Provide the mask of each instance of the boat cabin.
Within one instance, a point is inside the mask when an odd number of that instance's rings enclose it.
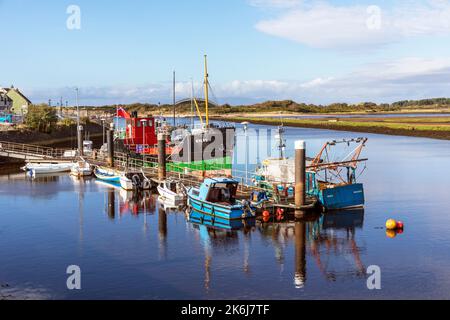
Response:
[[[157,145],[157,137],[154,117],[150,117],[140,118],[136,116],[126,119],[126,126],[125,145],[129,145],[140,146],[153,146]]]
[[[232,205],[236,204],[236,199],[238,184],[239,183],[235,180],[227,178],[217,178],[213,179],[206,179],[202,185],[199,190],[199,198],[207,202],[228,205]]]

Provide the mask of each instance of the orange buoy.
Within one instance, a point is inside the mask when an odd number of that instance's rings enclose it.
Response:
[[[267,210],[263,212],[263,217],[268,218],[266,217],[270,217],[270,215],[269,210],[268,212]]]
[[[396,237],[397,236],[397,232],[394,230],[389,230],[389,228],[386,232],[386,235],[387,237],[392,239]]]
[[[389,219],[386,223],[386,229],[390,230],[394,230],[397,229],[397,221],[393,219]]]

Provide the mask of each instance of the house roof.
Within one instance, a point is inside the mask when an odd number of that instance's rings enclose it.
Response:
[[[10,91],[14,91],[18,94],[24,99],[26,100],[28,104],[32,104],[32,103],[19,89],[15,88],[10,88],[12,89],[6,88],[5,88],[8,94]]]

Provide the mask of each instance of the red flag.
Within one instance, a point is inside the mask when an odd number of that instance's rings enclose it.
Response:
[[[117,117],[119,118],[123,118],[130,119],[131,117],[129,113],[127,113],[122,107],[117,110]]]

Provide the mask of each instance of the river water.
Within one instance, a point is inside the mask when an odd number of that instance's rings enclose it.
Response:
[[[448,168],[450,156],[450,141],[366,134],[370,141],[362,157],[370,158],[367,168],[360,179],[365,185],[367,205],[364,211],[339,212],[298,222],[265,223],[251,222],[239,230],[231,231],[209,228],[190,223],[183,212],[164,210],[154,194],[134,195],[100,183],[92,179],[79,181],[68,176],[44,177],[33,180],[20,173],[0,175],[0,299],[284,299],[383,299],[450,298],[450,220],[449,209],[450,172]],[[292,154],[293,141],[306,139],[309,155],[316,153],[325,141],[340,138],[354,138],[362,134],[324,130],[287,128],[287,154]],[[68,291],[66,268],[74,264],[81,268],[81,291]],[[372,264],[381,268],[381,290],[368,290],[366,270]],[[405,231],[392,239],[383,228],[386,220],[391,217],[405,222]],[[269,127],[255,126],[261,130]]]

